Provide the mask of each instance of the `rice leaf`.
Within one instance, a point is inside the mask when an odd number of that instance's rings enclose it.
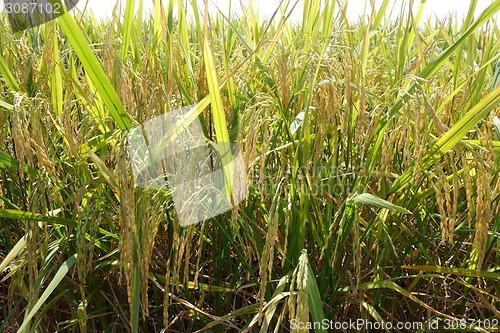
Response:
[[[73,47],[75,52],[78,56],[86,73],[95,87],[118,127],[122,130],[126,130],[132,128],[132,123],[121,102],[117,94],[105,74],[100,63],[93,53],[86,36],[82,32],[70,14],[66,13],[58,18],[62,28],[68,40]]]
[[[281,299],[280,294],[281,296],[286,286],[289,282],[292,272],[290,271],[284,276],[280,279],[276,288],[272,295],[271,300],[267,303],[269,304],[268,308],[264,312],[264,318],[260,329],[260,333],[264,333],[268,331],[269,324],[270,324],[278,305],[277,298]],[[258,320],[259,314],[257,314],[251,322],[255,324]],[[249,327],[254,325],[250,324]]]
[[[309,309],[313,322],[319,323],[323,323],[325,318],[323,308],[323,301],[320,294],[317,284],[315,275],[308,260],[307,265],[307,294]],[[315,330],[315,332],[328,332],[322,328],[322,325],[319,329]]]
[[[137,258],[134,267],[134,272],[132,284],[133,288],[132,293],[131,316],[132,332],[137,333],[139,326],[140,309],[141,293],[141,272],[138,259]]]
[[[18,170],[20,165],[19,161],[7,153],[2,151],[0,151],[0,168],[5,168],[7,167],[15,169],[13,170]],[[31,175],[35,176],[39,174],[39,171],[27,165],[24,167],[24,171]]]
[[[500,142],[500,119],[496,116],[493,117],[493,121],[495,128],[495,137],[498,143],[499,140]]]
[[[20,333],[24,332],[29,326],[31,320],[37,312],[42,306],[61,282],[64,278],[70,269],[75,263],[77,258],[77,254],[76,253],[70,257],[62,264],[57,272],[41,296],[27,315],[24,319],[22,323],[17,332]]]
[[[406,209],[389,202],[374,195],[367,193],[363,193],[352,198],[351,201],[352,201],[378,207],[387,209],[400,213],[411,214],[411,212]]]
[[[390,289],[415,302],[424,308],[432,312],[445,318],[453,319],[453,317],[445,314],[439,311],[422,301],[417,297],[400,286],[393,281],[387,280],[384,280],[376,282],[369,282],[358,285],[351,287],[345,287],[340,290],[345,291],[349,291],[355,288],[358,290],[367,290],[382,289],[380,288],[386,289]]]
[[[63,225],[68,227],[77,228],[78,226],[78,222],[72,219],[59,217],[50,216],[46,216],[38,213],[7,209],[0,209],[0,217],[18,220],[38,221],[43,222],[51,223],[59,225]],[[112,238],[117,238],[117,236],[99,227],[99,232],[104,235],[108,235],[114,237]]]
[[[135,0],[127,0],[125,6],[125,13],[122,32],[121,58],[122,62],[125,62],[130,45],[131,41],[131,34],[134,21],[135,9]]]
[[[400,268],[410,270],[427,272],[444,274],[449,275],[453,275],[467,277],[479,277],[496,280],[500,280],[500,274],[492,271],[488,271],[473,269],[439,266],[416,265],[414,266],[403,266]]]
[[[491,86],[491,91],[493,90],[499,85],[500,81],[500,60],[496,63],[495,68],[493,79]]]
[[[54,63],[51,74],[51,79],[52,101],[55,115],[57,116],[61,115],[63,108],[63,85],[61,69],[61,59],[59,51],[59,45],[57,37],[57,31],[54,24],[50,25],[54,27],[52,30],[52,55]]]
[[[108,169],[105,164],[96,154],[92,152],[88,152],[89,157],[90,157],[95,164],[99,171],[99,172],[105,180],[111,187],[113,190],[117,195],[117,197],[120,191],[119,187],[118,182],[115,178],[115,177]]]
[[[209,18],[208,13],[208,1],[205,5],[205,16],[203,41],[204,49],[203,53],[206,70],[208,87],[209,89],[213,119],[217,143],[222,143],[228,150],[230,140],[225,113],[220,92],[219,83],[217,77],[217,70],[215,66],[212,50],[209,42],[208,29],[208,22]],[[233,179],[233,173],[234,169],[233,162],[233,158],[229,149],[226,153],[221,154],[222,166],[222,170],[224,175],[227,198],[231,199],[231,190]]]
[[[20,91],[19,85],[18,84],[13,74],[5,61],[4,57],[0,54],[0,73],[4,79],[8,87],[14,92]]]
[[[3,108],[9,111],[12,111],[14,108],[15,107],[11,104],[4,101],[0,99],[0,108]]]
[[[291,124],[290,127],[290,132],[293,136],[304,122],[305,115],[305,111],[301,111],[295,118]]]
[[[376,309],[370,304],[365,301],[361,301],[360,303],[377,322],[381,323],[385,322],[384,320]],[[390,333],[391,332],[386,326],[386,325],[381,326],[384,327],[385,331]]]
[[[28,232],[29,233],[25,235],[19,239],[15,246],[11,249],[7,255],[0,264],[0,273],[1,275],[13,259],[14,260],[19,254],[26,246],[26,241],[27,237],[31,234]]]

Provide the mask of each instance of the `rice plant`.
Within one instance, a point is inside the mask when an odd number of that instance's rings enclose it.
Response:
[[[404,322],[422,323],[409,329],[384,327],[386,331],[427,331],[450,328],[488,332],[500,328],[500,213],[500,43],[497,16],[500,0],[496,0],[480,14],[474,17],[477,1],[471,1],[467,17],[430,20],[421,14],[424,7],[406,3],[395,18],[390,12],[391,1],[385,0],[379,8],[372,4],[365,17],[353,22],[345,15],[347,1],[305,0],[303,18],[298,22],[289,19],[297,1],[283,0],[276,12],[265,19],[250,5],[239,15],[210,12],[193,0],[154,0],[154,12],[145,16],[133,9],[144,5],[142,0],[127,0],[123,17],[117,12],[107,21],[74,11],[28,30],[13,32],[4,13],[0,21],[0,332],[243,332],[334,331],[334,324],[356,319],[371,324]],[[199,223],[182,226],[169,182],[159,188],[138,187],[130,154],[129,134],[152,119],[185,107],[189,110],[164,140],[171,143],[176,132],[198,119],[204,137],[212,143],[230,143],[241,148],[249,191],[245,199],[228,211]],[[234,170],[223,160],[223,178],[227,185]],[[225,186],[227,198],[231,198],[231,187]],[[365,324],[359,331],[374,331]]]

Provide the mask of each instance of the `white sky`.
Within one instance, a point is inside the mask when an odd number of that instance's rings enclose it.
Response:
[[[465,17],[471,0],[454,0],[450,1],[444,0],[427,0],[425,7],[425,16],[432,16],[437,15],[443,18],[448,13],[456,11],[459,16]],[[124,3],[126,0],[80,0],[78,7],[82,11],[88,1],[88,6],[98,18],[105,18],[110,17],[114,6],[118,3]],[[245,7],[251,2],[260,9],[260,13],[264,15],[271,15],[275,9],[279,6],[279,0],[232,0],[232,4],[233,8],[241,2]],[[368,0],[348,0],[348,14],[351,19],[357,19],[363,12]],[[230,0],[210,0],[208,1],[214,11],[215,9],[214,2],[223,12],[227,13]],[[389,6],[389,10],[392,8],[395,12],[399,12],[403,3],[407,3],[409,1],[399,0],[394,0]],[[479,0],[476,15],[493,2],[490,0]],[[295,9],[293,17],[298,20],[302,15],[302,10],[303,0],[299,0],[299,6]],[[152,7],[153,0],[143,0],[144,5],[147,9]],[[383,0],[374,0],[378,9]],[[201,8],[203,8],[204,0],[197,0]],[[415,2],[417,5],[421,2],[417,0]]]
[[[432,17],[436,15],[443,18],[450,13],[456,12],[459,17],[465,17],[471,0],[426,0],[424,15]],[[215,3],[224,13],[228,13],[229,4],[231,1],[233,11],[238,12],[239,4],[242,3],[245,7],[251,3],[258,8],[261,15],[266,16],[270,16],[279,6],[280,0],[208,0],[212,12],[216,11]],[[118,4],[122,4],[122,8],[126,0],[79,0],[77,7],[82,12],[87,5],[87,10],[91,10],[97,18],[103,19],[110,18],[114,7]],[[362,15],[366,6],[368,14],[370,11],[369,0],[347,0],[348,4],[348,16],[353,20]],[[388,10],[395,14],[399,13],[404,3],[408,3],[408,0],[392,0]],[[295,9],[291,19],[300,20],[302,16],[304,0],[299,0],[299,4]],[[483,11],[486,7],[492,3],[492,0],[479,0],[476,11],[476,15]],[[146,10],[151,10],[153,6],[153,0],[143,0],[144,6]],[[203,10],[204,0],[197,0],[201,10]],[[375,0],[376,7],[379,8],[383,0]],[[420,4],[420,0],[415,0],[415,9]],[[0,4],[0,10],[3,10],[3,0]],[[498,21],[500,21],[500,12],[496,16]],[[183,0],[189,4],[189,9],[191,0]],[[163,0],[164,3],[170,0]],[[290,2],[295,2],[295,0],[290,0]]]

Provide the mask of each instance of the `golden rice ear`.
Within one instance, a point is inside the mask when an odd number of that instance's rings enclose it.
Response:
[[[279,197],[282,195],[281,182],[272,201],[271,212],[267,226],[267,232],[259,266],[260,285],[259,292],[257,296],[258,300],[263,304],[265,303],[265,296],[269,281],[271,280],[276,259],[275,248],[275,244],[280,241],[279,236],[279,212],[282,207],[280,207],[280,202]],[[259,313],[259,323],[261,323],[262,317],[262,307]]]
[[[120,212],[119,216],[120,236],[119,248],[120,256],[120,266],[124,276],[127,289],[128,300],[131,305],[132,298],[134,275],[134,268],[137,261],[136,252],[138,246],[137,242],[138,238],[138,232],[136,224],[136,207],[135,184],[129,161],[126,154],[122,153],[118,160],[117,169],[120,204]]]
[[[492,182],[494,173],[493,169],[495,162],[495,157],[493,145],[493,139],[495,135],[493,128],[489,126],[483,129],[483,135],[485,138],[485,144],[486,150],[481,151],[481,156],[486,163],[478,164],[476,179],[476,191],[477,195],[475,211],[475,233],[472,250],[470,255],[471,259],[469,263],[469,268],[479,271],[483,270],[483,266],[488,242],[488,233],[494,221],[495,215],[493,214],[494,210],[498,210],[498,204],[494,205],[494,199],[499,191],[499,187],[492,187]],[[496,185],[499,184],[497,179]]]

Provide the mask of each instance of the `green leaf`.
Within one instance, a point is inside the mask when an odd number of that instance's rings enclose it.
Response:
[[[131,37],[131,33],[134,20],[135,6],[135,0],[127,0],[126,3],[124,20],[123,24],[122,41],[121,54],[121,58],[122,62],[125,62],[128,51],[130,45]]]
[[[97,168],[104,179],[111,187],[114,191],[114,192],[118,194],[119,192],[119,187],[118,182],[112,172],[109,171],[105,164],[96,154],[92,152],[88,152],[89,156],[92,160]]]
[[[7,65],[2,55],[0,53],[0,73],[3,77],[8,87],[14,92],[20,91],[19,85],[18,84],[12,72]]]
[[[342,288],[338,291],[346,292],[354,289],[359,290],[365,290],[386,289],[390,289],[410,299],[418,304],[424,308],[441,316],[446,317],[450,317],[445,314],[435,309],[419,299],[410,292],[409,292],[394,282],[390,280],[381,280],[383,281],[371,282],[363,283],[355,286],[351,286]]]
[[[93,85],[94,85],[98,93],[102,98],[113,119],[121,130],[126,130],[132,128],[132,123],[122,104],[116,92],[106,76],[102,67],[98,60],[93,53],[86,37],[82,32],[70,14],[66,13],[58,18],[62,28],[68,40],[72,45]]]
[[[268,302],[269,306],[264,312],[264,318],[260,329],[260,333],[264,333],[268,331],[269,324],[270,324],[275,312],[277,308],[278,302],[275,300],[281,300],[282,294],[286,285],[288,284],[291,276],[293,272],[291,271],[280,279],[277,287],[272,296],[270,301]],[[255,324],[258,320],[259,314],[257,314],[253,319],[251,324]]]
[[[216,142],[221,143],[229,143],[230,141],[226,118],[217,77],[217,72],[208,35],[208,4],[206,2],[204,34],[204,49],[203,53],[206,70],[208,87],[209,89],[213,119],[216,136]],[[222,163],[222,169],[224,176],[226,187],[227,197],[230,201],[231,195],[231,187],[233,180],[233,166],[231,153],[229,151],[221,155]]]
[[[165,132],[165,134],[161,140],[158,140],[158,144],[152,149],[152,154],[153,160],[168,146],[190,125],[203,111],[211,102],[210,95],[207,95],[200,101],[191,110],[187,112],[172,126],[170,130]]]
[[[499,85],[500,81],[500,60],[499,60],[496,65],[493,79],[491,87],[491,90],[493,90]]]
[[[15,169],[13,170],[18,170],[20,165],[19,161],[7,153],[5,152],[0,151],[0,168],[4,168],[9,167]],[[27,173],[31,175],[35,176],[39,174],[39,171],[29,166],[25,166],[24,168]]]
[[[307,273],[307,294],[309,309],[313,322],[322,323],[325,318],[323,308],[323,302],[321,298],[314,273],[311,267],[309,262],[306,263],[308,268]],[[314,331],[316,332],[325,332],[327,331],[321,328]]]
[[[16,258],[19,254],[26,246],[26,239],[30,232],[28,232],[28,234],[23,236],[16,244],[7,255],[1,263],[0,266],[0,275],[10,263],[10,262]]]
[[[64,101],[63,100],[63,89],[64,85],[62,80],[61,65],[61,60],[58,41],[57,36],[57,31],[54,26],[52,33],[52,55],[54,63],[55,63],[50,77],[52,97],[52,101],[55,115],[57,116],[61,115],[63,108]]]
[[[360,303],[377,322],[382,323],[384,322],[384,320],[377,310],[370,304],[365,301],[361,301]],[[390,333],[390,331],[385,325],[381,327],[384,327],[385,331]]]
[[[461,268],[438,266],[420,266],[403,266],[400,268],[405,269],[419,271],[437,273],[444,274],[461,276],[466,277],[480,277],[500,281],[500,274],[495,272],[473,269]]]
[[[23,220],[35,221],[46,222],[72,227],[77,227],[78,225],[76,221],[71,219],[58,217],[49,216],[45,216],[41,214],[30,212],[6,209],[0,209],[0,217],[12,219]]]
[[[498,141],[500,141],[500,119],[496,116],[494,116],[493,121],[495,129],[495,139]]]
[[[3,108],[9,111],[11,111],[15,108],[14,107],[13,105],[6,102],[2,100],[0,100],[0,108]]]
[[[52,280],[46,289],[25,318],[22,324],[17,332],[19,333],[23,332],[27,329],[30,322],[33,317],[61,282],[75,262],[77,258],[77,254],[76,253],[70,257],[62,264]]]
[[[301,111],[295,118],[291,124],[290,127],[290,132],[293,136],[294,135],[303,123],[305,118],[305,111]]]
[[[74,228],[78,228],[78,222],[72,219],[59,217],[50,216],[46,216],[38,213],[7,209],[0,209],[0,218],[6,218],[20,220],[38,221],[56,224]],[[99,232],[104,235],[109,235],[117,239],[117,236],[99,227]]]
[[[486,141],[476,140],[462,140],[463,144],[464,143],[470,144],[482,147],[486,149],[490,149],[486,147]],[[500,141],[498,141],[494,140],[496,141],[491,141],[492,146],[494,151],[500,151]]]
[[[351,201],[352,201],[382,208],[388,209],[396,212],[408,214],[412,213],[406,209],[380,198],[374,195],[367,193],[363,193],[351,199]]]
[[[132,295],[131,313],[132,317],[131,319],[132,323],[132,332],[137,333],[139,325],[140,306],[141,296],[140,298],[141,286],[141,271],[139,265],[139,260],[140,259],[136,258],[134,266],[133,286]]]

